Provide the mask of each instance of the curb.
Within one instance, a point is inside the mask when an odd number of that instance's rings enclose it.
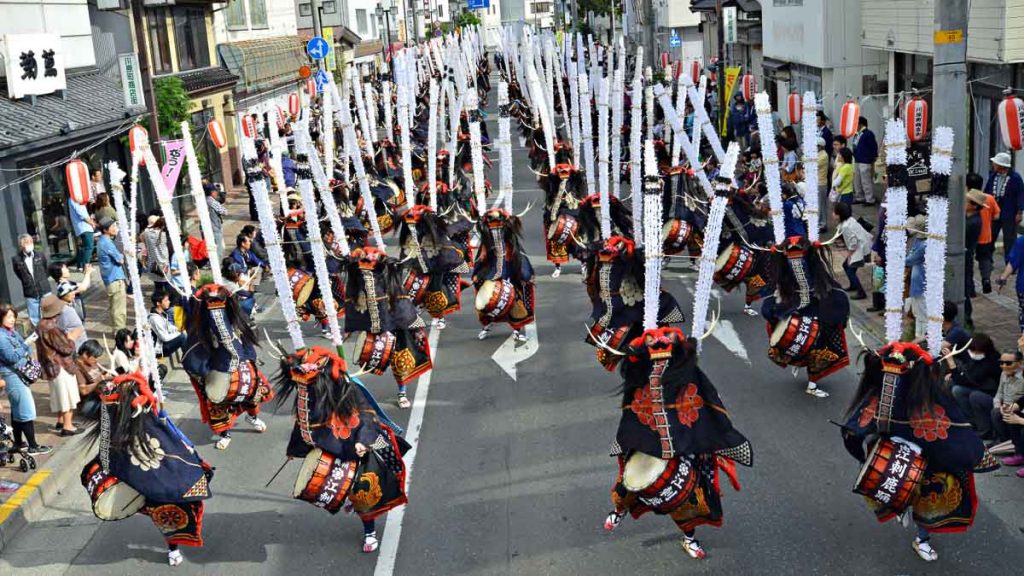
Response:
[[[77,478],[91,453],[85,446],[93,441],[88,439],[89,433],[96,424],[84,429],[84,433],[73,438],[61,445],[44,466],[38,469],[23,485],[19,490],[0,506],[0,554],[30,522],[38,520],[46,510],[47,505],[55,500],[73,479]]]

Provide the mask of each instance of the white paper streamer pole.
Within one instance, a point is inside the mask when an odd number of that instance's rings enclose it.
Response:
[[[351,252],[337,205],[333,197],[333,193],[327,176],[315,153],[310,154],[308,150],[308,138],[305,133],[296,134],[296,149],[298,153],[307,150],[306,154],[315,184],[320,192],[321,197],[336,244],[335,248],[343,255],[347,255]],[[333,97],[339,99],[336,86],[331,81],[330,86]],[[343,148],[341,156],[347,161],[348,157]]]
[[[698,95],[694,105],[698,119],[701,117],[707,118],[707,113],[705,105],[707,92],[707,76],[701,75],[699,80]],[[702,133],[707,130],[714,132],[714,127],[708,118],[707,123],[697,122],[693,122],[691,140],[693,140],[695,148],[699,151],[701,146]],[[698,105],[703,112],[701,115],[697,110]],[[704,128],[705,123],[711,128]]]
[[[770,209],[770,214],[773,226],[775,244],[781,244],[785,238],[785,230],[779,161],[777,156],[772,150],[775,139],[774,124],[772,118],[772,110],[767,92],[760,92],[755,97],[755,106],[761,141],[764,145],[763,161]]]
[[[645,86],[646,122],[646,139],[653,141],[654,137],[653,133],[654,123],[654,104],[653,77],[652,68],[648,66],[645,70],[645,76],[646,82]]]
[[[377,95],[375,90],[371,84],[367,84],[364,91],[365,99],[364,103],[367,117],[367,125],[363,127],[364,138],[368,136],[375,143],[378,139],[377,112]]]
[[[275,126],[269,130],[270,136],[269,159],[269,163],[275,179],[278,184],[278,200],[281,206],[283,213],[287,214],[289,207],[287,187],[285,186],[282,155],[287,145],[281,140]],[[310,114],[311,108],[307,107],[300,111],[300,115],[304,116]],[[271,110],[271,114],[276,114],[276,112]]]
[[[344,105],[348,105],[351,100],[351,82],[343,75],[339,95],[339,87],[331,80],[330,84],[333,103],[333,126],[340,126],[341,121],[340,108]],[[340,170],[340,173],[346,177],[350,172],[348,155],[344,153],[345,148],[343,140],[334,143],[337,160],[337,165],[331,168],[331,176],[333,176],[336,170]],[[338,134],[338,137],[343,139],[343,135]],[[339,149],[342,152],[338,154]]]
[[[817,130],[816,121],[817,99],[813,91],[808,91],[803,94],[802,105],[802,129],[804,184],[803,198],[805,203],[805,213],[807,224],[808,240],[813,243],[819,241],[819,230],[820,212],[818,186],[817,143]]]
[[[928,318],[927,331],[928,351],[937,358],[941,351],[946,259],[946,241],[949,205],[947,196],[932,189],[933,194],[928,196],[927,203],[928,222],[925,261],[925,299]],[[948,177],[952,171],[954,135],[951,127],[941,126],[934,129],[930,162],[932,174]]]
[[[241,150],[246,170],[245,177],[248,179],[255,203],[260,227],[264,240],[274,283],[281,306],[282,314],[286,322],[286,327],[295,350],[303,349],[304,343],[287,274],[287,267],[269,197],[266,179],[259,167],[254,140],[242,136],[241,143]]]
[[[591,106],[591,98],[588,80],[588,75],[584,72],[578,76],[581,105],[581,132],[583,148],[584,169],[587,188],[587,193],[591,194],[597,191],[596,183],[595,158]]]
[[[428,132],[427,141],[427,171],[428,199],[429,205],[433,211],[437,212],[437,189],[436,185],[437,175],[437,141],[439,88],[437,82],[431,77],[429,88]]]
[[[305,213],[305,218],[319,291],[322,299],[332,341],[336,347],[342,345],[342,336],[337,319],[336,306],[331,286],[336,282],[331,278],[327,266],[322,233],[320,228],[319,217],[314,195],[312,181],[301,177],[297,182]],[[307,156],[311,153],[315,155],[315,150],[311,150],[306,146]],[[331,203],[330,197],[324,197],[325,204]]]
[[[175,260],[177,265],[177,274],[182,287],[189,287],[189,278],[187,270],[187,262],[182,241],[182,233],[173,204],[172,193],[167,189],[161,174],[159,165],[153,154],[147,138],[147,141],[138,146],[142,153],[151,184],[157,196],[159,206],[167,227],[167,233],[173,252],[172,256]],[[126,250],[131,245],[123,244]]]
[[[568,66],[568,78],[570,91],[571,107],[570,121],[571,137],[573,144],[573,161],[574,165],[578,170],[582,165],[582,140],[580,120],[580,103],[578,77],[578,70],[574,63]],[[577,52],[577,59],[583,56]]]
[[[661,271],[663,258],[661,241],[662,229],[662,202],[661,183],[652,139],[644,142],[645,174],[643,213],[645,244],[644,324],[644,330],[657,328],[660,296]]]
[[[220,262],[220,256],[209,213],[209,207],[206,200],[201,180],[201,175],[191,135],[189,122],[181,122],[182,138],[184,142],[186,157],[186,166],[188,170],[191,193],[199,219],[201,233],[205,243],[211,264]],[[211,271],[214,283],[222,285],[223,281],[221,267],[217,265],[211,265]]]
[[[545,102],[543,98],[537,98],[535,102],[535,108],[539,116],[544,134],[549,170],[553,168],[556,163],[554,145],[554,134],[555,128],[553,124],[551,115],[548,112]],[[528,83],[539,92],[540,84],[536,71],[532,65],[528,65],[527,74]]]
[[[890,187],[886,190],[886,264],[885,268],[886,284],[885,300],[886,304],[885,316],[886,338],[889,343],[901,340],[903,312],[903,289],[905,273],[905,261],[907,250],[906,223],[907,215],[907,190],[904,186]],[[887,120],[884,141],[887,166],[904,166],[907,161],[905,125],[902,120]]]
[[[733,184],[737,161],[740,152],[738,143],[733,142],[730,145],[715,185],[716,193],[712,201],[704,236],[704,243],[699,264],[699,270],[693,305],[693,318],[691,334],[696,337],[704,333],[716,262],[724,217],[728,201],[728,193]]]
[[[362,131],[364,146],[364,151],[367,156],[374,159],[374,153],[373,142],[377,140],[376,120],[375,117],[376,107],[370,99],[364,102],[360,88],[360,82],[358,68],[354,66],[349,69],[350,78],[355,96],[357,112]],[[368,106],[373,106],[373,111],[374,119],[372,123],[369,119],[367,110]],[[353,163],[361,164],[361,160],[358,156],[354,157],[349,156]],[[350,110],[348,102],[344,102],[343,109]],[[349,136],[346,132],[342,137],[348,141]],[[347,147],[347,142],[342,145]]]
[[[697,152],[685,131],[684,123],[675,110],[665,89],[661,84],[655,84],[653,89],[664,112],[666,124],[673,130],[700,184],[706,195],[710,200],[714,195],[713,188],[703,168],[698,159]]]
[[[713,125],[703,104],[703,95],[695,89],[689,76],[685,74],[680,74],[694,109],[695,118],[693,130],[695,135],[693,139],[695,148],[699,155],[701,136],[706,136],[716,158],[720,163],[724,163],[726,154],[718,134]]]
[[[410,95],[408,91],[407,83],[398,83],[397,88],[398,110],[398,117],[401,140],[401,156],[403,176],[403,184],[405,192],[407,208],[412,208],[415,204],[415,187],[412,174],[411,149],[411,135],[409,111],[409,105]],[[400,58],[396,60],[399,73],[405,73],[405,58]]]
[[[621,187],[621,136],[624,115],[623,105],[625,54],[624,48],[620,48],[618,62],[613,75],[612,92],[611,153],[611,192],[614,197],[619,198]]]
[[[321,136],[323,147],[323,164],[333,171],[335,157],[335,147],[333,109],[334,99],[325,94],[321,99],[322,104],[321,125]],[[276,127],[271,127],[271,132],[276,134]]]
[[[382,82],[384,116],[385,126],[385,138],[391,141],[394,139],[393,122],[393,110],[391,81]],[[395,63],[395,58],[392,58],[392,62]]]
[[[498,100],[499,108],[497,148],[499,153],[500,165],[500,192],[494,206],[499,207],[503,201],[505,209],[511,212],[513,191],[511,141],[511,131],[509,109],[508,84],[500,80],[498,87]]]
[[[135,222],[134,213],[130,216],[126,213],[124,191],[122,183],[125,175],[116,162],[108,162],[107,167],[119,230],[118,235],[124,250],[127,274],[135,296],[131,299],[134,311],[136,331],[140,345],[140,367],[143,375],[153,379],[155,395],[163,401],[162,388],[155,352],[155,345],[151,332],[145,307],[134,238],[136,230],[128,224]],[[136,190],[138,186],[138,164],[143,156],[139,148],[133,156],[131,202],[134,212]],[[185,283],[186,291],[190,284]]]
[[[377,218],[374,202],[365,171],[365,167],[356,144],[355,132],[349,107],[345,106],[341,109],[342,117],[342,127],[344,136],[343,141],[348,155],[352,162],[363,202],[376,246],[380,250],[386,252],[386,248],[382,236]]]
[[[598,112],[598,189],[600,201],[600,222],[602,238],[607,240],[611,235],[611,230],[609,196],[609,137],[608,133],[609,115],[608,99],[609,95],[609,79],[603,76],[598,82],[598,96],[597,100]]]
[[[566,129],[568,138],[571,139],[572,137],[570,121],[570,112],[566,98],[563,79],[562,60],[556,57],[553,61],[555,68],[551,71],[551,76],[557,87],[557,92],[562,112],[562,126]],[[552,109],[552,115],[554,118],[553,107]]]
[[[676,81],[676,90],[675,109],[681,113],[685,113],[685,103],[687,95],[687,91],[683,81],[686,79],[686,74],[680,73]],[[670,139],[672,144],[671,151],[671,164],[674,166],[679,164],[682,152],[681,145],[674,137]],[[672,135],[674,131],[668,130],[666,136]]]
[[[473,166],[473,186],[478,214],[482,214],[486,209],[486,196],[483,157],[482,153],[481,134],[479,113],[477,107],[477,95],[475,91],[466,92],[466,105],[469,124],[471,158]]]
[[[642,214],[642,168],[641,164],[643,119],[641,107],[644,93],[642,71],[640,64],[643,60],[643,47],[639,46],[637,50],[636,61],[632,86],[630,133],[630,185],[632,201],[632,213],[634,217],[634,236],[638,245],[643,246],[642,218],[638,217]]]

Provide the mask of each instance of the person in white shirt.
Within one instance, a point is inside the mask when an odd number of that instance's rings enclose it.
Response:
[[[866,293],[857,275],[857,270],[864,265],[871,252],[872,237],[852,215],[852,208],[846,203],[836,203],[833,207],[833,214],[838,226],[837,231],[842,237],[847,253],[842,265],[850,284],[846,289],[847,293],[852,293],[851,300],[860,300],[866,298]]]
[[[172,306],[170,294],[163,289],[155,291],[151,299],[152,308],[148,318],[153,333],[158,356],[168,357],[184,346],[186,339],[186,334],[177,328],[173,321],[169,318],[168,313]]]

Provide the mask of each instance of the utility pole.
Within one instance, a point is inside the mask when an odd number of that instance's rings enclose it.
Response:
[[[139,59],[140,70],[144,96],[149,117],[149,140],[155,157],[160,158],[158,145],[160,138],[157,109],[153,91],[151,70],[148,51],[146,49],[146,36],[143,21],[143,0],[132,0],[131,4],[134,29]]]
[[[656,32],[657,24],[653,0],[646,0],[645,5],[647,32],[648,37],[647,40],[646,60],[648,65],[656,69],[656,64],[658,60],[656,53]]]
[[[954,132],[953,163],[948,189],[949,211],[947,242],[945,297],[959,306],[963,304],[965,288],[965,193],[964,176],[968,133],[967,129],[968,105],[966,98],[967,88],[967,30],[969,7],[969,0],[934,0],[935,49],[933,71],[933,126],[949,126]]]

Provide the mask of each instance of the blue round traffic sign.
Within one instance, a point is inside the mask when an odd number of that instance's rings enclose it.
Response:
[[[325,39],[321,37],[313,37],[308,42],[306,47],[308,55],[315,60],[319,60],[327,57],[332,48]]]

